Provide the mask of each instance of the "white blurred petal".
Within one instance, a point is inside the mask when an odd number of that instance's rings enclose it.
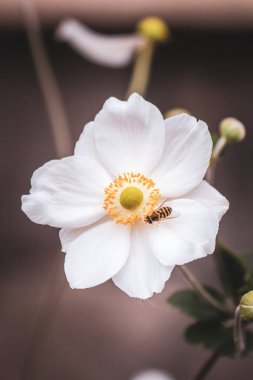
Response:
[[[105,66],[114,67],[123,67],[130,63],[134,53],[137,49],[143,45],[144,41],[142,37],[137,34],[132,34],[119,36],[108,36],[101,34],[95,32],[86,26],[75,20],[70,19],[62,22],[59,26],[56,33],[57,38],[70,44],[78,53],[94,62]]]
[[[163,371],[156,369],[150,369],[138,373],[132,377],[131,376],[131,380],[173,380],[173,379],[170,375]]]

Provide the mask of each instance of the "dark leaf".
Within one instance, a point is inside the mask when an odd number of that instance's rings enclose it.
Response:
[[[233,332],[232,328],[225,328],[222,324],[218,322],[197,322],[189,326],[185,331],[185,337],[188,343],[193,345],[197,344],[201,344],[205,348],[210,350],[214,350],[219,349],[219,356],[226,356],[234,359],[237,355],[236,350],[233,339]],[[245,338],[246,347],[241,356],[247,356],[253,349],[253,332],[249,331],[246,331],[246,340]]]
[[[253,280],[251,271],[249,267],[245,263],[240,256],[224,247],[225,246],[219,246],[217,250],[217,256],[219,267],[219,271],[221,280],[227,292],[235,301],[237,303],[242,295],[253,288]]]
[[[231,333],[227,340],[222,344],[219,350],[220,355],[223,356],[227,356],[231,358],[233,358],[237,357],[237,355],[233,339],[232,330]],[[245,349],[241,354],[241,356],[246,357],[253,349],[253,333],[250,331],[246,331],[245,334],[246,334],[245,339]]]
[[[221,345],[229,336],[230,332],[222,326],[222,324],[217,321],[213,322],[201,322],[199,321],[189,326],[185,331],[185,337],[189,344],[202,344],[205,348],[210,349],[215,349]]]
[[[175,293],[168,298],[167,302],[171,305],[175,307],[186,314],[192,317],[202,321],[208,321],[223,318],[224,314],[205,301],[202,297],[192,290],[182,290]],[[220,301],[222,301],[222,298],[219,293],[215,290],[211,288],[206,286],[206,290],[214,297]]]

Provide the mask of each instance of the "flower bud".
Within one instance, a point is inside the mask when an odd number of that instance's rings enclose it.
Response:
[[[187,109],[181,108],[173,108],[169,110],[165,113],[165,119],[170,117],[173,116],[178,115],[183,113],[191,115],[190,114],[190,113]]]
[[[247,321],[253,321],[253,290],[252,290],[243,295],[240,301],[240,314],[242,318],[243,319]]]
[[[158,42],[166,42],[168,39],[170,35],[170,31],[168,26],[166,22],[160,18],[156,17],[148,17],[139,21],[137,25],[137,29],[142,36],[153,41]]]
[[[220,124],[220,132],[223,137],[229,142],[239,142],[243,140],[245,138],[246,132],[244,125],[238,120],[234,118],[230,117],[222,120]]]

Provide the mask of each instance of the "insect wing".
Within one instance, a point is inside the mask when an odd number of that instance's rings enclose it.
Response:
[[[174,210],[173,209],[171,213],[168,217],[161,219],[164,220],[171,219],[179,217],[181,215],[179,211]]]

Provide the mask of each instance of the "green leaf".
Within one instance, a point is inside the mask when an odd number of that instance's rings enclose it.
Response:
[[[185,337],[187,342],[192,345],[201,344],[205,348],[210,350],[214,350],[219,349],[219,356],[226,356],[234,359],[237,355],[235,345],[233,339],[233,329],[224,327],[222,324],[217,321],[209,322],[204,322],[198,321],[192,325],[188,326],[185,332]],[[245,339],[246,347],[243,353],[242,352],[242,356],[247,356],[253,349],[253,332],[247,330]]]
[[[233,339],[232,332],[231,334],[225,343],[221,346],[220,351],[220,355],[223,356],[227,356],[231,358],[233,358],[237,357],[237,355]],[[241,354],[242,357],[246,357],[253,349],[253,333],[250,331],[246,331],[245,334],[245,349]]]
[[[201,344],[205,349],[214,350],[219,350],[219,355],[222,356],[235,357],[235,347],[233,339],[233,332],[232,328],[225,328],[218,320],[213,322],[197,322],[189,326],[185,331],[185,337],[188,343],[193,345],[197,344]]]
[[[184,313],[192,317],[202,321],[207,321],[212,320],[219,319],[224,317],[224,313],[220,312],[206,301],[199,295],[195,291],[186,289],[188,290],[181,290],[175,293],[168,298],[167,302]],[[214,297],[220,301],[222,301],[222,297],[217,291],[210,287],[205,286],[205,289]]]
[[[242,295],[253,288],[253,280],[251,271],[249,267],[245,263],[240,256],[224,247],[225,246],[219,246],[217,250],[217,256],[219,267],[219,271],[220,277],[224,287],[228,294],[232,296],[236,303],[238,303]]]
[[[208,322],[199,321],[189,326],[185,331],[185,337],[188,343],[193,344],[202,344],[205,348],[210,349],[215,349],[221,345],[228,337],[228,330],[223,327],[218,321]]]

